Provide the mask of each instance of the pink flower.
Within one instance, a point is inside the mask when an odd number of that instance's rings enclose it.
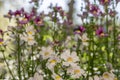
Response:
[[[99,16],[100,14],[100,10],[98,6],[93,4],[91,4],[90,7],[89,12],[90,10],[90,13],[94,16]]]
[[[96,35],[100,37],[103,37],[109,35],[107,34],[106,34],[103,27],[99,27],[96,31]]]

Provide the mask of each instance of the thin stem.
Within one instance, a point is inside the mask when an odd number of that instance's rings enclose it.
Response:
[[[10,68],[9,69],[9,65],[4,54],[4,52],[2,52],[4,59],[5,62],[10,73],[13,79],[13,80],[17,80],[14,78],[14,76]]]
[[[18,72],[19,80],[23,80],[21,78],[21,54],[20,43],[20,39],[18,34],[18,46],[17,44],[18,48],[18,51],[17,49],[18,53]]]
[[[32,76],[34,76],[34,65],[33,54],[33,45],[32,47]]]

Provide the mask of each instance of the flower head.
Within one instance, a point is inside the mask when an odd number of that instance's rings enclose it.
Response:
[[[77,34],[81,34],[85,31],[85,27],[83,26],[78,26],[78,28],[74,29],[74,33]]]
[[[111,0],[100,0],[100,2],[102,5],[109,4]]]
[[[114,75],[113,74],[108,72],[104,72],[102,76],[103,79],[106,80],[113,80],[114,79]]]
[[[78,60],[79,62],[79,59],[76,53],[77,52],[74,52],[70,53],[70,50],[67,50],[61,54],[61,58],[64,60],[63,65],[67,66],[72,65],[72,64],[77,62]]]
[[[67,69],[67,73],[71,75],[72,78],[78,78],[82,76],[83,75],[85,75],[85,71],[84,70],[80,68],[81,67],[76,64],[73,64],[72,66]]]
[[[42,50],[40,51],[40,55],[42,55],[43,59],[47,59],[51,57],[52,54],[54,54],[54,52],[52,48],[53,47],[47,46],[49,47],[42,47]]]
[[[35,25],[39,26],[43,25],[43,21],[38,15],[34,20]]]
[[[63,80],[62,77],[55,73],[53,73],[52,78],[55,80]]]
[[[1,37],[0,39],[0,45],[4,44],[3,43],[3,39]]]
[[[103,27],[99,27],[96,31],[96,35],[100,37],[108,36],[107,35],[105,32]]]
[[[100,15],[100,10],[98,6],[93,4],[91,4],[90,6],[90,10],[89,8],[91,14],[93,14],[93,16],[97,16]]]

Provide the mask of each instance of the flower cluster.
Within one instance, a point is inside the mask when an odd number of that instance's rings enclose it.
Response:
[[[7,67],[8,69],[5,74],[0,74],[0,78],[10,80],[116,80],[120,78],[119,74],[120,74],[119,70],[120,60],[119,52],[120,37],[119,39],[120,33],[119,27],[116,23],[117,19],[116,18],[117,13],[115,9],[114,3],[112,9],[110,5],[112,3],[111,0],[99,0],[94,4],[89,2],[89,0],[85,0],[85,7],[83,13],[78,15],[81,19],[82,20],[82,24],[78,25],[74,25],[72,21],[72,20],[69,19],[67,12],[66,12],[59,6],[50,6],[51,12],[48,13],[50,14],[44,14],[44,12],[40,13],[37,13],[37,8],[35,7],[31,9],[30,13],[27,12],[22,8],[19,10],[14,11],[10,10],[7,15],[4,16],[11,20],[13,20],[12,19],[16,21],[16,25],[14,26],[8,26],[6,31],[4,31],[0,30],[0,50],[3,56],[4,61],[7,65],[5,68]],[[6,58],[5,51],[10,48],[11,53]],[[14,49],[8,46],[8,42],[10,42],[15,46]],[[37,3],[39,1],[37,0],[32,0],[31,2]],[[5,35],[9,36],[6,41],[4,37]],[[0,71],[2,71],[3,67],[2,69],[0,65]],[[102,6],[103,8],[103,12],[101,8],[102,7],[99,7]],[[36,6],[39,4],[35,4]],[[99,5],[97,4],[102,4],[99,6]]]

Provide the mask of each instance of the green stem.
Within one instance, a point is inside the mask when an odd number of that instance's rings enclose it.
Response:
[[[106,46],[107,55],[107,59],[108,63],[110,61],[109,52],[109,48],[108,50],[109,46],[108,48],[109,44],[108,41],[109,43],[108,38],[110,37],[107,37],[106,41],[107,39],[106,43],[107,41]],[[106,5],[106,15],[107,13],[106,18],[106,28],[108,34],[108,7]]]
[[[34,76],[34,65],[33,54],[33,45],[32,47],[32,76]]]
[[[9,69],[9,65],[6,59],[4,52],[2,52],[4,59],[5,62],[10,73],[13,79],[13,80],[17,80],[14,78],[14,76],[10,68]]]
[[[20,38],[18,34],[18,46],[17,44],[18,48],[17,50],[18,52],[18,72],[19,80],[22,80],[21,75],[21,55],[20,42]]]

